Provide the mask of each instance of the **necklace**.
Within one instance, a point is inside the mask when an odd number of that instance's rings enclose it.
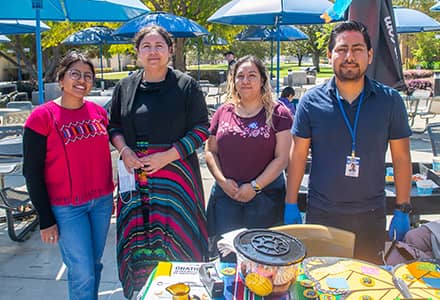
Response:
[[[241,105],[240,104],[236,106],[236,112],[240,117],[244,117],[247,118],[256,116],[261,110],[263,106],[262,105],[258,105],[258,106],[251,109],[246,109]]]

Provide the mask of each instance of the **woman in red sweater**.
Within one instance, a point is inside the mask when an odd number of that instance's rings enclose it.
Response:
[[[68,270],[69,299],[97,299],[102,265],[101,261],[109,226],[112,209],[112,193],[113,189],[111,160],[108,135],[106,129],[108,122],[106,111],[99,106],[84,99],[92,88],[95,75],[94,67],[90,60],[80,53],[72,50],[61,60],[57,76],[63,95],[36,108],[29,117],[25,125],[23,140],[24,148],[24,161],[23,172],[31,199],[39,214],[41,239],[44,243],[59,244],[63,260]]]

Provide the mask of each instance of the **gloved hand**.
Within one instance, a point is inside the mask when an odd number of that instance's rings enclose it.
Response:
[[[410,223],[409,214],[396,209],[395,211],[394,209],[394,215],[391,221],[391,223],[389,229],[389,239],[391,240],[395,239],[399,241],[403,240],[405,234],[409,231],[410,227]]]
[[[284,222],[286,224],[301,224],[302,222],[300,211],[299,211],[297,203],[285,203]]]

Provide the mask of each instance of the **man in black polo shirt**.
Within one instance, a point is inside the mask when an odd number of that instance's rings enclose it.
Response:
[[[378,254],[384,247],[386,236],[385,191],[385,155],[389,144],[392,157],[396,190],[396,207],[390,228],[390,238],[402,239],[404,235],[409,229],[410,194],[412,173],[409,146],[409,137],[411,133],[407,120],[407,113],[403,102],[397,91],[365,76],[368,65],[372,62],[373,51],[366,27],[361,23],[354,21],[347,21],[336,26],[332,31],[328,48],[328,57],[333,67],[335,75],[329,82],[312,89],[303,96],[297,109],[292,130],[294,145],[288,170],[288,189],[286,199],[285,224],[300,223],[301,219],[297,205],[297,197],[309,151],[312,148],[312,161],[310,173],[306,222],[331,226],[354,232],[356,236],[355,249],[355,257],[377,263],[382,263]]]

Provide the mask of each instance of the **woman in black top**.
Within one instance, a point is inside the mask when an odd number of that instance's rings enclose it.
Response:
[[[160,26],[150,26],[142,29],[135,37],[135,44],[138,56],[144,68],[117,83],[113,96],[109,129],[112,143],[118,150],[127,170],[134,171],[136,182],[136,191],[122,193],[117,206],[117,256],[119,267],[119,275],[126,297],[131,297],[134,290],[139,290],[158,261],[203,261],[207,250],[207,235],[202,184],[198,160],[196,151],[208,137],[208,117],[206,105],[202,93],[195,80],[179,71],[167,67],[172,53],[172,37]]]

